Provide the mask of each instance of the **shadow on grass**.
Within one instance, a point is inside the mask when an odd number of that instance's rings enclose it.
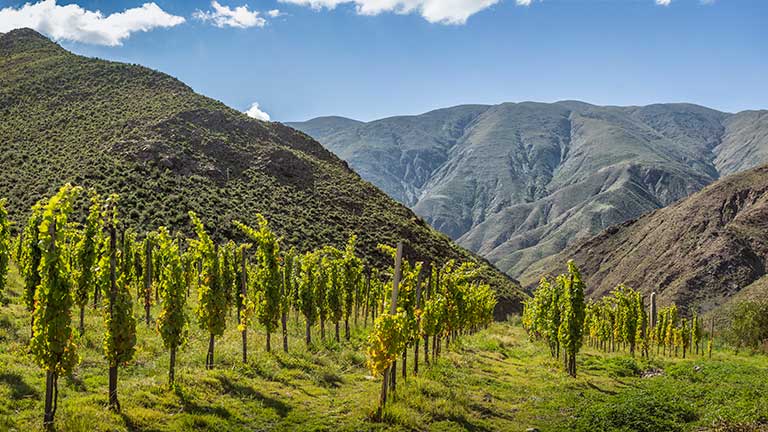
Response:
[[[609,390],[603,389],[591,382],[587,382],[588,387],[592,389],[596,390],[601,393],[611,395],[615,395],[618,393],[617,392]]]
[[[269,397],[249,386],[247,386],[231,381],[228,377],[220,376],[218,378],[225,392],[244,398],[248,398],[260,401],[267,407],[275,411],[281,418],[285,418],[292,409],[292,407],[277,399]]]
[[[192,414],[211,414],[223,419],[228,419],[231,417],[231,413],[226,408],[220,407],[214,407],[201,405],[191,399],[188,396],[181,387],[177,385],[174,388],[174,392],[178,397],[183,409],[183,411]]]
[[[11,398],[15,400],[28,397],[32,398],[36,398],[39,396],[37,391],[25,382],[21,375],[13,373],[2,373],[0,376],[0,383],[6,384],[11,390]]]
[[[120,413],[120,417],[121,417],[126,427],[129,432],[159,432],[159,429],[142,427],[133,421],[129,416],[124,413]]]
[[[492,430],[484,426],[473,423],[463,415],[439,415],[433,417],[433,421],[437,422],[440,421],[449,421],[457,424],[461,426],[463,430],[468,431],[488,432],[492,432]]]
[[[516,410],[511,411],[511,413],[505,413],[498,410],[492,407],[487,406],[473,403],[468,405],[468,408],[477,413],[480,417],[485,418],[494,418],[503,419],[509,421],[516,421],[515,417],[513,414]]]
[[[306,362],[282,355],[278,355],[274,358],[280,366],[282,368],[299,370],[304,372],[310,374],[314,372],[314,367]]]

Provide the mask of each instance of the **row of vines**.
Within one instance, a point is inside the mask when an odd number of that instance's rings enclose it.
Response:
[[[553,280],[546,277],[542,278],[532,297],[524,303],[523,324],[531,339],[545,341],[554,359],[562,357],[567,373],[576,376],[575,356],[585,341],[592,347],[607,352],[626,350],[634,357],[638,351],[646,358],[651,354],[677,356],[681,354],[684,359],[692,350],[696,355],[706,353],[703,346],[704,332],[702,319],[694,313],[690,319],[681,317],[677,307],[674,303],[657,311],[655,292],[650,295],[648,308],[642,294],[636,290],[621,284],[608,295],[596,300],[585,300],[584,293],[585,287],[580,273],[573,261],[569,261],[567,273],[558,276]],[[714,331],[710,331],[706,352],[711,357]]]
[[[44,424],[49,428],[53,424],[58,398],[58,378],[71,372],[79,364],[78,343],[85,331],[84,316],[91,307],[103,316],[104,327],[103,350],[109,365],[109,406],[119,412],[118,368],[133,360],[137,341],[136,328],[139,324],[154,325],[169,355],[169,385],[174,386],[176,354],[187,345],[190,325],[196,324],[209,335],[205,368],[215,368],[215,342],[226,330],[230,311],[236,311],[237,328],[242,333],[242,361],[248,362],[248,332],[258,326],[266,335],[265,351],[273,350],[273,335],[281,335],[282,350],[289,351],[288,318],[303,319],[306,326],[305,343],[311,345],[313,329],[319,327],[320,339],[326,339],[327,327],[332,326],[335,340],[350,339],[350,327],[372,323],[366,345],[368,365],[373,375],[382,377],[381,411],[385,405],[387,392],[396,390],[397,360],[402,357],[402,374],[406,375],[406,353],[414,349],[414,373],[418,373],[421,342],[425,364],[439,356],[442,343],[448,344],[460,335],[480,329],[492,320],[496,300],[492,287],[480,281],[476,264],[449,261],[440,266],[404,259],[401,246],[379,245],[379,249],[393,259],[389,268],[368,268],[356,253],[356,237],[352,236],[343,248],[328,246],[304,253],[284,246],[260,214],[255,227],[235,222],[249,242],[215,244],[195,212],[188,213],[195,238],[186,238],[163,227],[153,232],[140,233],[121,228],[119,196],[103,197],[74,185],[64,185],[55,196],[37,202],[25,226],[13,237],[4,202],[0,200],[0,297],[4,289],[11,260],[16,262],[23,280],[25,305],[32,315],[30,351],[46,375]],[[74,206],[87,206],[87,215],[81,223],[71,221]],[[79,312],[79,323],[75,329],[72,310]],[[134,316],[134,303],[143,310],[142,316]]]

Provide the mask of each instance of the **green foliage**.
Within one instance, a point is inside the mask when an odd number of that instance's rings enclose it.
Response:
[[[12,244],[11,243],[10,223],[8,219],[8,214],[5,207],[6,201],[5,199],[0,199],[0,298],[2,298],[7,279],[10,262]]]
[[[40,201],[32,207],[31,214],[24,230],[22,244],[23,244],[21,256],[21,272],[24,278],[24,283],[25,303],[28,311],[33,311],[35,307],[35,297],[36,291],[40,283],[40,272],[39,268],[42,255],[39,238],[40,238],[39,228],[42,221],[45,201]]]
[[[568,274],[559,276],[558,283],[562,283],[563,288],[562,311],[562,318],[558,333],[558,338],[560,343],[564,349],[566,357],[566,361],[570,363],[567,369],[571,375],[576,376],[575,356],[582,346],[582,340],[585,315],[584,286],[579,271],[574,262],[571,259],[568,263]]]
[[[71,327],[72,288],[70,275],[71,271],[61,244],[66,234],[67,218],[72,209],[73,202],[80,192],[80,188],[67,184],[61,188],[59,192],[48,201],[42,211],[38,230],[40,249],[42,253],[39,266],[40,285],[36,288],[33,317],[34,336],[30,342],[31,352],[40,366],[47,371],[60,375],[67,373],[79,362],[76,337]]]
[[[130,293],[128,280],[124,271],[126,268],[130,269],[132,265],[122,269],[118,264],[119,255],[126,250],[118,251],[117,238],[118,212],[117,208],[118,198],[115,194],[107,199],[104,214],[105,225],[110,235],[103,241],[102,258],[99,265],[100,280],[104,282],[103,289],[106,300],[104,307],[105,324],[104,347],[104,354],[111,368],[128,362],[134,357],[136,341],[136,321],[133,314],[133,304]],[[123,255],[122,260],[126,260]]]
[[[170,237],[166,228],[160,227],[156,235],[157,249],[157,254],[161,256],[165,265],[157,271],[161,272],[159,290],[161,302],[161,310],[157,319],[157,328],[167,349],[184,346],[188,337],[188,317],[186,311],[186,290],[187,282],[184,277],[185,271],[178,247],[175,241]]]
[[[366,351],[367,353],[367,364],[373,376],[380,375],[395,361],[405,348],[407,343],[407,334],[408,320],[404,313],[399,313],[393,314],[385,313],[377,317],[368,339]]]
[[[318,266],[317,259],[313,253],[306,253],[301,260],[301,277],[299,285],[299,304],[300,310],[309,325],[315,324],[318,314],[318,309],[315,299],[316,295],[315,288],[317,284],[318,274]]]
[[[281,310],[282,313],[287,313],[293,304],[297,305],[298,293],[297,268],[299,263],[295,248],[291,248],[283,257],[283,264],[281,268],[282,276]]]
[[[326,256],[321,259],[321,266],[325,269],[327,277],[327,285],[325,302],[332,321],[338,323],[342,318],[344,314],[344,310],[342,284],[343,281],[340,267],[341,267],[340,261]]]
[[[341,278],[343,285],[344,311],[344,317],[348,320],[353,311],[356,293],[360,290],[363,280],[362,276],[363,272],[363,265],[362,260],[355,255],[357,239],[357,235],[351,235],[344,250],[341,264],[343,271]]]
[[[95,190],[103,196],[118,192],[126,212],[120,217],[125,227],[140,233],[156,230],[161,225],[190,236],[187,212],[192,209],[209,225],[211,237],[220,245],[228,239],[240,243],[247,239],[230,221],[238,219],[251,226],[259,224],[255,215],[261,212],[270,222],[270,229],[285,240],[282,246],[308,252],[329,244],[342,245],[354,230],[359,235],[355,246],[370,265],[382,265],[388,258],[376,249],[377,242],[393,243],[402,238],[408,238],[416,258],[471,260],[481,265],[484,279],[513,301],[524,297],[517,283],[415,217],[411,211],[359,177],[346,164],[309,137],[280,123],[255,121],[221,103],[194,93],[188,86],[170,76],[142,67],[77,56],[40,37],[11,43],[0,57],[3,114],[0,130],[4,158],[0,159],[0,195],[19,205],[9,208],[10,219],[22,225],[35,201],[54,192],[53,188],[69,180]],[[85,220],[85,207],[82,214],[74,219]]]
[[[191,243],[196,258],[202,263],[200,277],[201,282],[198,288],[198,306],[196,312],[199,324],[204,329],[214,336],[221,336],[226,328],[227,295],[224,287],[221,283],[218,255],[215,245],[207,233],[203,224],[194,212],[190,212],[189,215],[198,238]]]
[[[736,304],[729,310],[727,315],[729,324],[726,333],[726,338],[729,343],[738,349],[743,348],[754,350],[764,348],[764,344],[768,341],[768,301],[743,301]]]
[[[90,190],[91,200],[91,204],[82,235],[76,246],[77,266],[77,283],[75,295],[75,304],[81,307],[86,305],[94,283],[94,274],[99,255],[98,247],[101,242],[103,225],[101,198],[94,192]]]
[[[279,267],[279,247],[278,240],[274,233],[270,230],[268,222],[262,215],[257,215],[258,229],[251,228],[239,222],[234,223],[255,243],[256,251],[256,269],[253,282],[256,286],[256,290],[259,295],[256,299],[256,311],[259,322],[265,327],[268,333],[275,332],[279,323],[281,302],[282,280]]]

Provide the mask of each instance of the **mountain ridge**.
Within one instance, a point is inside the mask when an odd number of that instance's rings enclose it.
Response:
[[[689,103],[654,104],[645,106],[599,106],[577,101],[561,101],[554,103],[523,102],[492,105],[463,105],[430,111],[422,115],[395,117],[347,125],[335,124],[326,117],[322,128],[314,121],[288,124],[312,135],[362,175],[462,245],[481,254],[514,277],[522,274],[539,259],[555,254],[564,247],[597,234],[600,230],[678,201],[727,174],[731,174],[768,161],[768,111],[751,110],[732,114]]]

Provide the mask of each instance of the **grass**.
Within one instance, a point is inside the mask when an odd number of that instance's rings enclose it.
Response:
[[[399,377],[397,393],[380,422],[373,421],[380,383],[366,371],[363,347],[366,329],[356,328],[351,341],[338,344],[332,340],[332,325],[327,325],[327,341],[320,343],[317,328],[312,335],[319,342],[307,349],[302,339],[303,325],[291,318],[290,353],[280,351],[279,338],[272,338],[278,350],[265,353],[263,332],[253,328],[249,335],[249,363],[240,362],[240,336],[232,319],[224,336],[216,343],[216,370],[203,370],[207,337],[193,322],[189,345],[179,353],[176,387],[167,387],[168,356],[153,328],[140,323],[136,360],[120,370],[119,393],[123,413],[118,414],[107,409],[107,367],[101,351],[102,323],[100,314],[88,308],[85,335],[81,342],[82,361],[72,375],[61,380],[56,426],[59,431],[165,431],[190,430],[243,431],[263,430],[338,431],[426,430],[431,431],[524,431],[531,427],[543,431],[631,431],[768,430],[768,373],[765,356],[736,356],[718,349],[712,359],[633,359],[625,354],[604,354],[586,348],[579,358],[577,379],[568,377],[542,344],[530,342],[517,322],[496,323],[486,330],[454,342],[435,365],[421,365],[419,376],[412,376],[413,358],[408,358],[409,376],[406,383]],[[5,303],[0,308],[0,431],[41,431],[45,376],[28,353],[29,315],[21,303],[21,280],[12,270]],[[660,370],[663,374],[642,379],[642,371]]]

